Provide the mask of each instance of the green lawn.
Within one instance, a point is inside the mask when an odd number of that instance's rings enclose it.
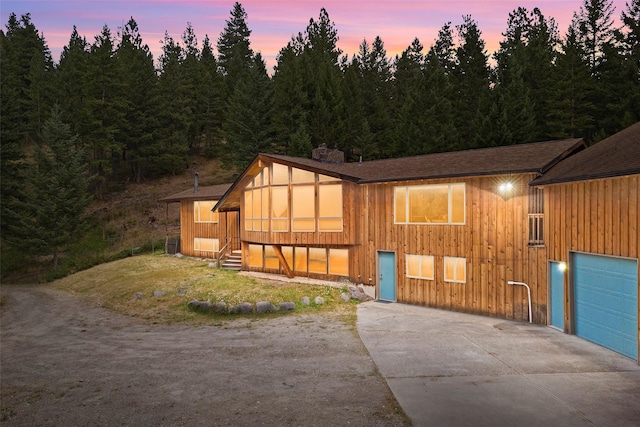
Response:
[[[289,301],[296,303],[296,310],[285,315],[294,315],[299,313],[337,312],[352,316],[355,311],[356,302],[344,303],[339,296],[344,289],[313,285],[281,282],[253,278],[240,275],[235,272],[209,267],[207,261],[161,255],[146,255],[128,258],[97,266],[53,282],[47,286],[68,291],[93,304],[121,313],[156,322],[168,323],[175,322],[209,322],[213,320],[232,319],[240,315],[226,315],[194,312],[187,307],[187,303],[194,299],[215,303],[221,301],[231,305],[247,302],[269,301],[276,305]],[[325,304],[317,306],[312,302],[317,295],[325,298]],[[310,306],[302,306],[301,301],[305,295],[311,299]],[[254,317],[284,315],[275,313],[244,315]],[[166,294],[158,297],[153,296],[155,290]],[[136,293],[142,293],[142,298],[135,298]]]

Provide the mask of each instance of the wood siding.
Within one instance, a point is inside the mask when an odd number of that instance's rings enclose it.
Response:
[[[546,250],[545,246],[529,247],[528,223],[528,184],[534,177],[533,173],[511,177],[477,177],[464,179],[426,180],[396,183],[364,184],[357,212],[362,225],[353,240],[362,243],[353,251],[350,268],[351,281],[378,286],[376,274],[377,251],[396,251],[397,299],[401,302],[517,320],[528,320],[528,304],[526,288],[519,286],[507,285],[509,280],[527,283],[531,288],[534,323],[547,323],[547,289]],[[465,182],[466,221],[464,225],[394,224],[394,187],[404,185],[441,184]],[[406,278],[406,254],[433,255],[435,260],[435,280]],[[444,256],[466,258],[466,283],[444,282]],[[508,178],[516,183],[516,192],[506,199],[496,193],[499,182]]]
[[[184,255],[211,258],[214,256],[209,252],[194,251],[194,238],[215,238],[219,239],[221,249],[227,242],[231,242],[231,249],[240,249],[239,237],[239,216],[238,212],[224,212],[219,214],[219,223],[196,223],[194,220],[194,201],[181,201],[180,217],[181,231],[180,229],[181,251]]]
[[[562,184],[548,185],[544,187],[547,211],[548,225],[545,232],[545,238],[549,243],[549,260],[567,262],[571,271],[570,252],[580,252],[637,259],[640,257],[640,175],[629,176],[585,181]],[[574,333],[572,303],[573,295],[568,273],[565,282],[565,331]]]

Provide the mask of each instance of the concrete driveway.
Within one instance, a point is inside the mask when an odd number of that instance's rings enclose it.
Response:
[[[394,303],[369,302],[358,306],[358,332],[378,368],[402,407],[416,426],[451,426],[455,425],[494,426],[524,425],[529,426],[640,426],[640,367],[632,360],[575,336],[568,335],[545,326]]]

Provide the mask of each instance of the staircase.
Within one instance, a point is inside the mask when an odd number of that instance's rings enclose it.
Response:
[[[221,268],[229,270],[234,270],[238,271],[241,270],[242,263],[241,258],[241,250],[234,250],[224,259],[222,263]]]

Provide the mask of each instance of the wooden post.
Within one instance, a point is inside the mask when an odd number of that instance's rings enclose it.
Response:
[[[288,278],[292,278],[295,276],[292,270],[288,264],[281,250],[281,245],[272,245],[277,256],[280,262],[283,267]]]

